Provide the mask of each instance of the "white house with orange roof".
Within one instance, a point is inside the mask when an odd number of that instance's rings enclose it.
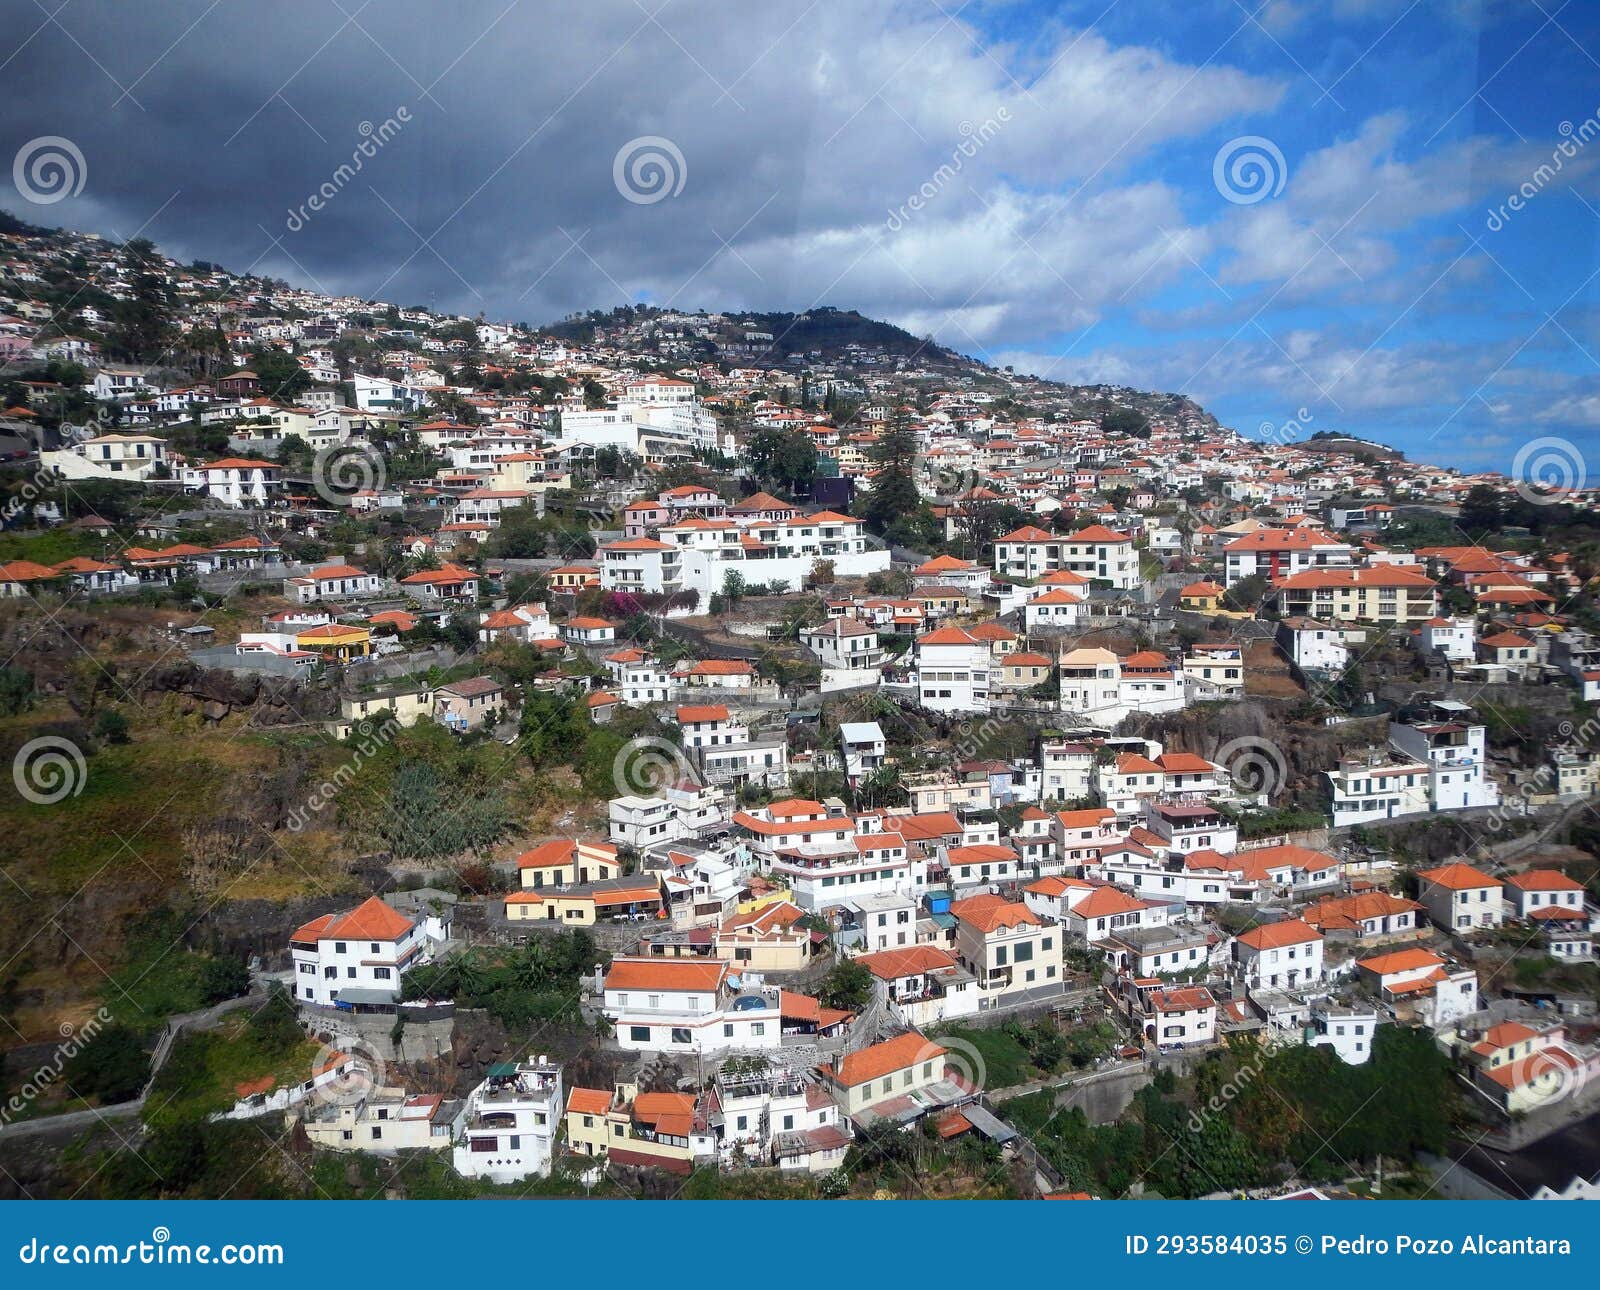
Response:
[[[473,604],[477,600],[479,588],[478,575],[470,570],[448,563],[438,568],[421,571],[400,579],[400,587],[409,595],[425,604]]]
[[[877,1106],[895,1106],[895,1120],[909,1119],[947,1103],[940,1086],[947,1086],[946,1073],[948,1050],[914,1030],[847,1054],[817,1069],[820,1084],[830,1092],[846,1116],[855,1119]]]
[[[1058,586],[1045,586],[1041,585],[1035,594],[1030,596],[1022,605],[1023,625],[1028,632],[1042,632],[1065,631],[1076,627],[1084,611],[1085,595],[1068,587]]]
[[[979,1012],[983,997],[975,976],[942,947],[926,944],[890,948],[858,956],[853,960],[873,975],[877,990],[904,1024],[915,1027],[933,1025]]]
[[[1402,1019],[1415,1017],[1434,1027],[1442,1026],[1457,1018],[1470,1015],[1479,1009],[1479,991],[1476,970],[1453,965],[1433,951],[1416,945],[1367,957],[1356,961],[1357,978],[1377,993],[1382,1001]]]
[[[1507,1019],[1479,1029],[1468,1020],[1455,1032],[1456,1052],[1472,1072],[1474,1087],[1508,1115],[1541,1110],[1564,1100],[1594,1073],[1591,1056],[1574,1050],[1563,1024]]]
[[[988,710],[990,693],[991,651],[988,643],[964,628],[944,627],[918,637],[915,648],[917,699],[923,707],[938,712],[980,712]]]
[[[1277,529],[1263,529],[1234,539],[1223,547],[1225,585],[1230,588],[1246,578],[1261,576],[1272,582],[1307,570],[1348,567],[1352,562],[1354,548],[1315,528],[1296,527]]]
[[[544,641],[558,649],[561,645],[544,604],[522,604],[501,610],[484,612],[480,616],[479,641],[486,644],[503,639],[512,640],[527,644]]]
[[[940,555],[925,562],[913,571],[913,577],[919,582],[932,582],[960,587],[973,595],[982,594],[992,583],[990,571],[978,564],[949,555]]]
[[[1426,655],[1438,650],[1453,662],[1473,662],[1475,655],[1476,632],[1474,620],[1470,617],[1459,619],[1434,616],[1422,623],[1415,631],[1418,648]]]
[[[1323,934],[1299,919],[1288,919],[1278,922],[1261,924],[1240,934],[1233,942],[1235,968],[1249,990],[1290,989],[1315,984],[1323,979]]]
[[[1434,924],[1447,930],[1458,931],[1500,927],[1504,916],[1504,883],[1466,864],[1457,862],[1417,872],[1418,897]]]
[[[184,482],[224,505],[235,508],[267,506],[280,495],[282,487],[282,469],[279,463],[255,459],[229,457],[195,467],[184,467],[180,474]]]
[[[1145,1039],[1163,1048],[1190,1048],[1214,1043],[1217,1037],[1217,1001],[1204,985],[1168,987],[1158,981],[1154,984],[1134,986],[1138,1007],[1134,1020],[1140,1023]]]
[[[782,1017],[779,990],[755,983],[726,960],[614,957],[602,985],[602,1010],[612,1024],[618,1044],[625,1050],[685,1053],[774,1050],[782,1043]]]
[[[309,604],[319,600],[377,596],[383,589],[383,578],[343,562],[318,567],[308,574],[286,579],[284,583],[284,595],[297,604]]]
[[[995,573],[1026,581],[1035,581],[1054,571],[1064,569],[1121,590],[1137,589],[1141,582],[1138,557],[1132,537],[1097,523],[1068,534],[1054,534],[1032,525],[1026,525],[997,539],[993,556]]]
[[[374,896],[350,911],[323,915],[301,926],[290,938],[294,998],[300,1002],[332,1007],[339,1002],[343,992],[358,992],[368,1001],[382,997],[392,1003],[401,997],[401,972],[429,959],[436,945],[419,925]]]
[[[1510,875],[1504,880],[1504,896],[1509,916],[1526,920],[1542,909],[1553,908],[1582,913],[1585,907],[1586,890],[1582,883],[1555,869],[1531,869],[1521,873]]]

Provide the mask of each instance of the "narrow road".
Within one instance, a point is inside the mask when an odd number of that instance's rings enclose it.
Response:
[[[230,1012],[246,1006],[265,1002],[267,994],[255,992],[224,1001],[202,1010],[169,1018],[152,1054],[149,1074],[143,1090],[137,1098],[110,1106],[78,1110],[0,1125],[0,1140],[16,1140],[90,1127],[103,1122],[137,1117],[141,1113],[155,1081],[179,1035],[191,1028],[205,1028]]]

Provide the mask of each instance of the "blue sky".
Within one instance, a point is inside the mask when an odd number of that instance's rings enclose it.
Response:
[[[11,90],[0,145],[12,156],[43,135],[73,140],[88,170],[81,193],[43,205],[0,190],[0,201],[25,217],[126,237],[140,231],[170,250],[339,292],[534,322],[642,298],[692,308],[859,308],[979,357],[1068,380],[1185,391],[1246,434],[1286,424],[1374,436],[1426,461],[1507,471],[1524,443],[1552,435],[1600,452],[1600,332],[1595,311],[1600,181],[1600,5],[1442,0],[1206,0],[1064,4],[890,0],[760,6],[617,0],[557,8],[529,0],[460,0],[446,19],[426,0],[331,6],[326,0],[168,0],[157,8],[78,0],[54,17],[28,0],[0,0],[0,64]],[[405,108],[405,123],[307,219],[290,215],[326,186],[371,128]],[[663,193],[627,162],[654,155],[670,177]]]

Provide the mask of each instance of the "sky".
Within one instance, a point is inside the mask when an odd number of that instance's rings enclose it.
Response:
[[[1334,430],[1390,442],[1418,461],[1511,472],[1555,442],[1570,463],[1563,482],[1600,479],[1600,61],[1600,7],[1583,0],[1091,0],[1090,4],[871,0],[805,4],[616,0],[557,5],[526,0],[0,0],[0,206],[36,223],[153,240],[170,254],[278,276],[321,290],[529,323],[639,300],[688,309],[856,308],[983,360],[1062,380],[1187,393],[1243,434],[1282,441]]]

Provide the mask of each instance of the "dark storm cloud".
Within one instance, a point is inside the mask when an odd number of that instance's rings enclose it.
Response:
[[[34,5],[5,0],[6,157],[36,135],[64,135],[83,152],[89,173],[82,196],[47,208],[10,203],[24,217],[78,224],[125,237],[141,227],[162,245],[240,268],[251,265],[335,290],[529,318],[627,299],[692,279],[725,237],[782,237],[796,227],[798,171],[764,162],[763,153],[804,154],[808,112],[804,100],[753,117],[736,87],[694,67],[702,56],[731,79],[761,51],[717,47],[726,36],[679,21],[670,38],[638,7],[330,2],[126,4],[73,0],[53,23]],[[613,158],[624,143],[647,133],[670,135],[689,169],[681,193],[652,205],[626,201],[613,182]],[[785,60],[817,35],[796,27]],[[759,24],[745,23],[740,45],[761,38]]]
[[[1064,219],[1056,190],[1105,167],[1106,139],[1139,133],[1126,159],[1230,115],[1276,102],[1277,88],[1227,68],[1194,69],[1082,36],[1027,88],[934,7],[651,3],[568,4],[328,0],[122,2],[70,0],[55,22],[28,0],[0,0],[8,100],[4,156],[37,135],[63,135],[82,149],[90,173],[82,196],[42,209],[11,201],[23,216],[128,236],[139,228],[178,253],[276,273],[332,290],[531,320],[641,296],[680,304],[802,306],[825,300],[924,322],[947,315],[955,332],[994,334],[1000,321],[1062,312],[1061,278],[1082,273],[1080,293],[1119,290],[1150,267],[1132,253],[1183,218],[1160,185],[1100,195],[1128,256],[1105,256],[1087,198]],[[669,139],[688,169],[680,192],[650,204],[626,200],[612,178],[617,150],[642,135]],[[921,190],[987,122],[995,133],[945,178],[919,218],[891,231],[885,217]],[[1202,98],[1147,120],[1148,104],[1190,84]],[[360,130],[380,127],[403,107],[410,118],[378,147]],[[318,212],[302,209],[327,184],[335,190]],[[365,137],[373,154],[341,177]],[[1109,77],[1125,91],[1109,100],[1101,88]],[[1032,191],[996,190],[1002,175]]]

